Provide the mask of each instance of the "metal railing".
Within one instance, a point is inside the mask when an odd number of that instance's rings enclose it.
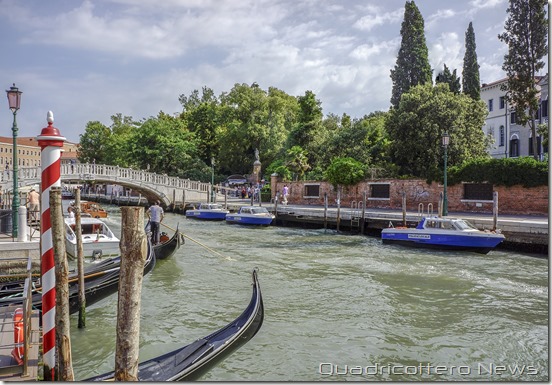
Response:
[[[23,308],[23,325],[24,335],[22,344],[23,348],[23,363],[20,365],[9,365],[0,367],[0,375],[16,374],[20,374],[24,376],[28,376],[28,368],[29,356],[32,328],[32,323],[31,319],[32,313],[32,260],[30,256],[26,258],[16,258],[4,259],[1,261],[27,260],[27,266],[25,275],[24,288],[18,293],[13,293],[13,295],[0,298],[0,311],[7,313],[14,313],[17,308]],[[14,349],[21,346],[21,343],[17,344],[14,336],[13,343],[0,345],[0,350],[5,350]],[[13,329],[15,329],[15,322],[12,315],[12,320],[2,322],[2,331],[5,325],[13,324]],[[12,336],[15,334],[12,331]]]

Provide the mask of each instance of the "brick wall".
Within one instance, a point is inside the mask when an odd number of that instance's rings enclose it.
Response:
[[[426,213],[429,206],[433,205],[433,212],[438,213],[440,195],[443,191],[443,185],[435,182],[429,185],[423,180],[414,180],[383,179],[366,181],[348,188],[344,188],[341,194],[341,207],[349,207],[363,201],[363,195],[366,191],[367,200],[366,207],[401,210],[403,191],[406,195],[407,211],[417,211],[421,203]],[[501,186],[494,186],[492,191],[498,193],[498,204],[499,214],[526,215],[548,215],[548,186],[542,186],[531,188],[524,188],[520,186],[507,187]],[[290,193],[288,200],[290,204],[313,205],[324,205],[324,194],[327,193],[329,206],[336,206],[337,193],[331,184],[324,182],[309,181],[291,182],[280,182],[276,176],[271,179],[272,197],[274,198],[276,191],[282,191],[284,184],[288,185]],[[492,213],[493,207],[493,200],[464,200],[464,184],[459,184],[447,187],[448,212],[469,212]],[[388,198],[371,198],[372,185],[381,185],[382,190],[389,189]],[[311,191],[318,190],[318,196],[305,196],[304,192],[308,190],[310,185]]]

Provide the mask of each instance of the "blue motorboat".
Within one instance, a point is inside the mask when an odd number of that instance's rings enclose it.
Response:
[[[242,206],[237,213],[230,213],[226,215],[226,223],[236,223],[246,225],[270,225],[274,219],[276,217],[268,211],[265,207],[257,206]]]
[[[383,243],[394,244],[400,244],[415,247],[419,247],[439,249],[464,250],[486,254],[500,244],[506,238],[498,231],[479,230],[469,222],[461,218],[429,216],[430,217],[423,217],[415,228],[399,227],[391,227],[383,229],[381,235]]]
[[[223,208],[221,204],[211,203],[205,203],[200,205],[197,209],[191,209],[186,211],[186,217],[206,220],[225,220],[226,216],[229,212],[229,211]]]

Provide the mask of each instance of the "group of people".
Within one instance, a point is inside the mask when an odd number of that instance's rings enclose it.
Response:
[[[241,199],[244,199],[253,197],[255,201],[258,201],[260,194],[260,190],[259,186],[254,186],[252,185],[248,187],[246,186],[242,186],[240,190],[240,188],[236,186],[235,189],[235,196],[237,197],[241,197]]]

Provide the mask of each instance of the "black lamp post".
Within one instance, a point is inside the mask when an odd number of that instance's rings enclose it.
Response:
[[[447,216],[448,214],[448,208],[447,185],[447,150],[449,143],[450,138],[448,133],[444,132],[442,135],[442,144],[444,148],[444,186],[443,203],[442,216]]]
[[[18,179],[18,167],[17,144],[17,134],[18,130],[16,120],[16,114],[20,107],[21,96],[22,92],[18,90],[14,83],[10,90],[6,90],[9,104],[9,107],[13,114],[13,124],[12,128],[13,140],[13,190],[12,213],[12,235],[15,239],[18,235],[18,214],[19,202]]]
[[[211,157],[211,197],[211,203],[214,203],[215,192],[214,183],[214,171],[215,161],[214,157]]]

